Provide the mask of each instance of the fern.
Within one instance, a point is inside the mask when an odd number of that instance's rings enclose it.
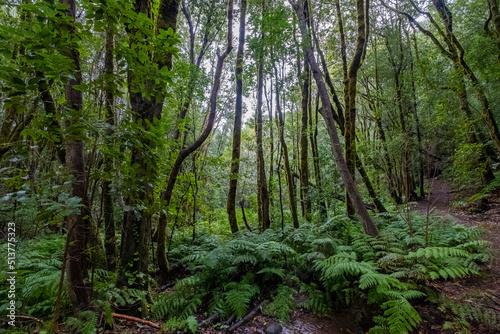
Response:
[[[98,319],[98,313],[91,311],[83,311],[79,313],[79,317],[77,318],[70,317],[66,320],[66,324],[73,333],[92,334],[97,332],[96,328]]]
[[[463,301],[453,300],[440,294],[432,300],[440,304],[440,310],[451,317],[452,322],[450,325],[453,327],[468,328],[468,321],[476,321],[484,325],[493,331],[500,331],[500,313],[487,305],[490,304],[495,304],[496,300],[494,296],[492,296],[487,293],[483,293],[479,296],[481,301],[473,300],[478,297],[471,296]]]
[[[244,279],[241,283],[232,282],[226,285],[227,292],[224,294],[229,311],[230,310],[235,314],[237,318],[241,318],[245,315],[252,298],[259,292],[258,286],[253,284],[248,283],[248,279]]]
[[[382,304],[381,308],[387,310],[384,312],[384,316],[387,317],[387,323],[389,330],[390,334],[398,334],[407,333],[416,327],[421,322],[421,318],[417,311],[413,307],[405,298],[401,298],[396,300],[390,300]]]
[[[179,330],[187,332],[194,333],[196,332],[198,327],[198,323],[195,317],[193,316],[189,316],[185,318],[179,317],[173,317],[166,321],[164,325],[161,329],[162,332],[167,330],[170,331],[175,332]]]
[[[318,289],[318,287],[314,282],[309,285],[302,283],[300,292],[307,294],[307,300],[299,304],[298,306],[318,314],[326,314],[330,311],[332,303],[331,299],[329,294],[326,294]]]
[[[377,286],[389,289],[392,287],[400,286],[401,282],[396,278],[389,275],[379,273],[375,272],[367,272],[360,277],[359,284],[359,289],[365,289]]]
[[[266,267],[257,272],[257,274],[264,274],[264,276],[265,280],[269,280],[272,275],[276,275],[283,279],[285,277],[285,273],[284,269],[280,268],[278,268]]]
[[[461,257],[465,258],[470,256],[470,253],[462,249],[454,247],[428,247],[426,248],[422,248],[415,252],[411,252],[406,256],[409,258],[415,258],[424,257],[428,259],[440,259],[452,257]]]
[[[292,312],[295,307],[295,303],[294,294],[298,292],[292,288],[285,285],[279,285],[277,290],[277,294],[273,301],[265,307],[263,313],[269,315],[276,317],[282,321],[288,321]]]

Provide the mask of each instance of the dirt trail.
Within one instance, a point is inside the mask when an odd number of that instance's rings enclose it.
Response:
[[[431,190],[429,199],[418,202],[414,208],[424,214],[431,212],[431,215],[444,216],[450,215],[466,226],[478,226],[486,230],[484,239],[491,242],[489,246],[494,254],[495,260],[491,264],[484,266],[482,276],[456,280],[438,281],[430,284],[451,300],[477,305],[486,305],[500,314],[500,203],[498,195],[494,195],[483,201],[478,205],[460,209],[455,209],[451,206],[457,192],[453,191],[448,183],[438,179],[429,180]],[[433,306],[424,305],[418,308],[425,322],[419,333],[453,333],[443,330],[437,320],[440,316]],[[473,322],[470,331],[478,334],[495,333],[499,332],[489,330],[484,326]],[[471,193],[467,195],[461,194],[465,198],[470,197]]]
[[[481,227],[487,231],[483,239],[490,241],[490,247],[495,251],[500,253],[500,202],[497,195],[491,196],[478,206],[473,206],[461,209],[454,209],[451,204],[454,199],[457,192],[453,191],[449,184],[439,179],[429,180],[431,192],[430,193],[430,198],[418,202],[414,209],[419,211],[423,214],[427,214],[430,210],[432,215],[444,216],[450,215],[466,226],[470,227],[475,226]],[[497,286],[500,290],[500,256],[496,256],[497,260],[490,266],[487,267],[487,275],[490,271],[494,276],[494,280],[499,279]]]
[[[425,200],[419,201],[415,207],[415,209],[419,211],[425,215],[430,208],[434,208],[434,211],[438,211],[438,214],[441,215],[451,214],[450,209],[453,198],[454,197],[452,193],[451,188],[449,184],[437,179],[429,180],[431,190],[430,197]]]

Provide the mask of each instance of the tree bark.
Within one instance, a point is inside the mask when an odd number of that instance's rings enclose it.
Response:
[[[124,216],[122,238],[120,254],[120,271],[118,275],[118,286],[127,286],[147,290],[149,285],[148,272],[152,214],[150,206],[154,201],[155,160],[148,156],[148,150],[154,149],[154,142],[143,137],[143,147],[134,147],[132,151],[131,166],[138,166],[134,171],[133,179],[141,180],[142,187],[126,197],[126,205],[133,208],[140,204],[146,208],[127,211]],[[163,104],[163,93],[164,87],[156,84],[153,80],[146,82],[155,93],[153,98],[148,99],[136,87],[136,78],[133,65],[129,64],[130,68],[128,72],[128,84],[131,107],[134,121],[142,125],[145,131],[155,125],[155,119],[161,119]],[[161,0],[159,8],[159,15],[155,30],[172,28],[175,33],[177,26],[177,17],[181,0]],[[135,12],[151,16],[149,0],[136,0],[135,5]],[[157,62],[159,67],[167,66],[168,70],[172,68],[172,53],[167,53]],[[128,29],[129,36],[135,36],[136,29]],[[135,41],[138,44],[143,41]],[[131,308],[131,312],[137,311]]]
[[[105,237],[105,247],[108,270],[113,271],[115,270],[117,258],[116,249],[116,242],[114,217],[111,175],[113,172],[113,161],[110,157],[106,157],[104,162],[106,177],[102,184],[103,198],[104,223]],[[112,30],[109,27],[106,33],[105,58],[105,96],[106,122],[108,126],[106,144],[113,145],[112,135],[113,136],[115,123],[114,118],[114,93],[111,84],[113,79],[114,65],[113,63],[114,35]]]
[[[319,152],[317,139],[318,135],[318,129],[319,107],[319,94],[317,94],[316,99],[315,122],[313,126],[312,119],[312,108],[309,108],[309,124],[310,128],[315,130],[309,132],[309,137],[311,144],[311,148],[313,159],[313,165],[316,183],[316,190],[318,198],[321,219],[327,219],[327,209],[326,200],[323,196],[322,188],[322,180],[320,167],[319,162]]]
[[[264,78],[263,71],[264,64],[263,63],[263,50],[261,50],[257,66],[258,67],[257,98],[257,109],[256,132],[257,147],[258,177],[257,183],[259,198],[258,208],[260,218],[261,216],[263,230],[270,228],[269,199],[269,195],[267,185],[263,147],[263,121],[262,117],[263,91]],[[264,34],[261,32],[261,43],[264,39]]]
[[[300,139],[300,191],[303,211],[302,214],[307,221],[311,221],[311,201],[309,187],[309,178],[308,155],[308,122],[310,99],[310,85],[309,81],[310,77],[310,71],[307,59],[304,60],[304,80],[302,87],[302,107]]]
[[[353,178],[355,177],[356,163],[356,104],[357,82],[357,74],[361,64],[366,42],[366,29],[365,0],[356,0],[357,20],[357,36],[354,56],[349,67],[348,74],[347,88],[348,98],[346,103],[345,122],[345,153],[347,166]],[[346,197],[347,215],[353,215],[355,211],[353,205],[346,192]]]
[[[243,72],[243,64],[245,37],[245,28],[246,0],[241,0],[240,9],[240,18],[239,41],[236,63],[235,75],[236,77],[236,92],[235,115],[233,130],[232,159],[231,162],[229,188],[226,209],[228,216],[229,223],[232,233],[235,233],[239,231],[236,215],[236,197],[239,174],[241,138],[242,116],[242,98],[243,84],[242,80]]]

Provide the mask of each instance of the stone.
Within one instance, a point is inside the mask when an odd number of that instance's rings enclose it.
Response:
[[[270,323],[264,328],[264,332],[267,334],[279,334],[281,333],[283,329],[282,326],[276,323]]]

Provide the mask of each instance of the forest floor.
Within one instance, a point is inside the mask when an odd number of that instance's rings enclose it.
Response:
[[[484,238],[491,242],[490,246],[495,254],[495,261],[483,268],[482,276],[463,279],[433,282],[429,285],[451,300],[484,306],[500,313],[500,251],[500,202],[498,194],[492,196],[474,205],[470,205],[464,208],[454,208],[452,203],[456,197],[466,198],[473,195],[452,190],[449,184],[439,179],[429,180],[431,190],[430,197],[426,200],[420,201],[413,206],[411,210],[419,210],[423,215],[438,216],[450,216],[466,226],[477,226],[484,228],[487,232]],[[357,314],[364,312],[354,306],[342,313],[323,317],[299,310],[295,311],[288,323],[282,324],[283,328],[282,334],[315,334],[368,333],[369,324],[356,325]],[[447,320],[436,304],[426,301],[415,306],[422,318],[422,324],[414,333],[430,334],[437,333],[451,334],[457,332],[453,330],[444,330],[443,325]],[[234,332],[239,334],[264,333],[264,329],[271,323],[277,323],[274,319],[259,315],[239,328]],[[488,330],[484,325],[472,322],[470,330],[472,334],[490,334],[499,333]],[[146,326],[140,330],[135,329],[132,333],[156,333],[153,329]],[[225,333],[219,329],[208,328],[203,331],[204,334],[215,333]],[[121,323],[130,330],[136,324],[128,323]],[[297,299],[304,298],[298,294]]]
[[[489,246],[494,254],[495,260],[489,265],[484,266],[482,276],[470,278],[435,282],[430,285],[451,300],[478,305],[500,312],[500,203],[498,194],[492,195],[488,198],[462,208],[453,208],[452,203],[455,198],[467,198],[474,194],[453,191],[449,184],[439,179],[429,180],[431,187],[430,199],[418,202],[414,209],[425,215],[432,209],[431,215],[446,216],[451,216],[467,227],[478,226],[486,230],[484,239],[490,242]],[[416,307],[423,319],[423,324],[417,333],[453,333],[453,331],[446,331],[441,328],[445,320],[435,304],[423,304]],[[484,334],[489,333],[499,333],[487,330],[482,324],[472,323],[470,329],[472,333]]]

